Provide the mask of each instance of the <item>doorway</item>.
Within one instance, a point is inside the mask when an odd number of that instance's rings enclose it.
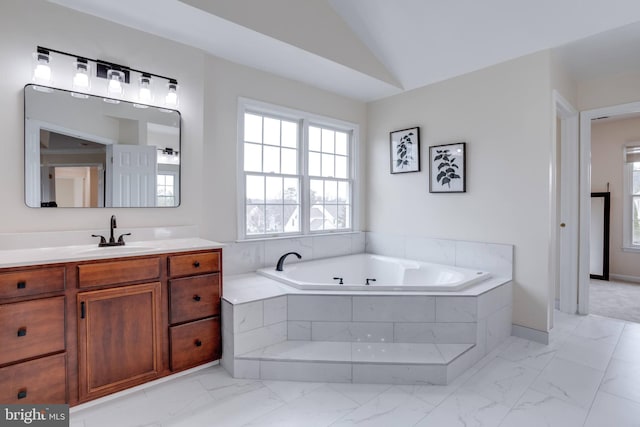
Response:
[[[580,221],[579,244],[578,277],[578,314],[589,314],[590,265],[591,233],[591,163],[592,141],[592,120],[604,117],[614,118],[632,115],[640,113],[640,102],[625,104],[584,111],[580,113]]]

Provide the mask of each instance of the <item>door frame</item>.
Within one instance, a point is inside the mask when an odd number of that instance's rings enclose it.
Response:
[[[636,113],[640,113],[640,102],[628,103],[582,111],[580,115],[580,231],[579,270],[578,295],[578,314],[588,314],[589,308],[590,259],[590,230],[591,176],[591,134],[592,120],[599,117],[610,116],[618,116]]]
[[[578,277],[579,269],[578,260],[579,242],[578,238],[579,226],[579,197],[566,197],[579,192],[579,161],[578,157],[579,143],[579,113],[556,89],[552,93],[552,104],[553,120],[552,124],[553,140],[551,161],[550,224],[550,293],[553,297],[549,298],[549,325],[553,326],[552,315],[555,304],[556,285],[559,287],[559,309],[564,312],[574,314],[578,305]],[[557,123],[560,119],[560,142],[557,138],[558,132]],[[560,160],[557,155],[559,149],[561,153]]]

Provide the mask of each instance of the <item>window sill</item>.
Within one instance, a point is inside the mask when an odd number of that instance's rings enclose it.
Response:
[[[282,240],[299,239],[316,237],[327,236],[352,235],[362,233],[362,231],[343,231],[339,232],[322,233],[304,234],[299,234],[287,236],[263,237],[251,238],[235,240],[234,243],[245,243],[267,241]]]
[[[623,252],[636,253],[640,253],[640,245],[636,245],[634,246],[624,246],[622,249]]]

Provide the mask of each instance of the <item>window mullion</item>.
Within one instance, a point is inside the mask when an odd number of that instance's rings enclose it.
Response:
[[[304,235],[309,234],[310,228],[310,181],[308,171],[308,157],[309,155],[308,150],[309,122],[305,119],[300,120],[300,135],[299,154],[298,158],[299,162],[301,180],[300,209],[301,214],[300,218],[301,224],[301,231]]]

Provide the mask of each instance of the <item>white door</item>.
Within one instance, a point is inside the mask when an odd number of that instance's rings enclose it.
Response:
[[[157,156],[155,146],[145,146],[116,144],[107,146],[107,206],[114,207],[147,207],[156,206],[156,190]]]

